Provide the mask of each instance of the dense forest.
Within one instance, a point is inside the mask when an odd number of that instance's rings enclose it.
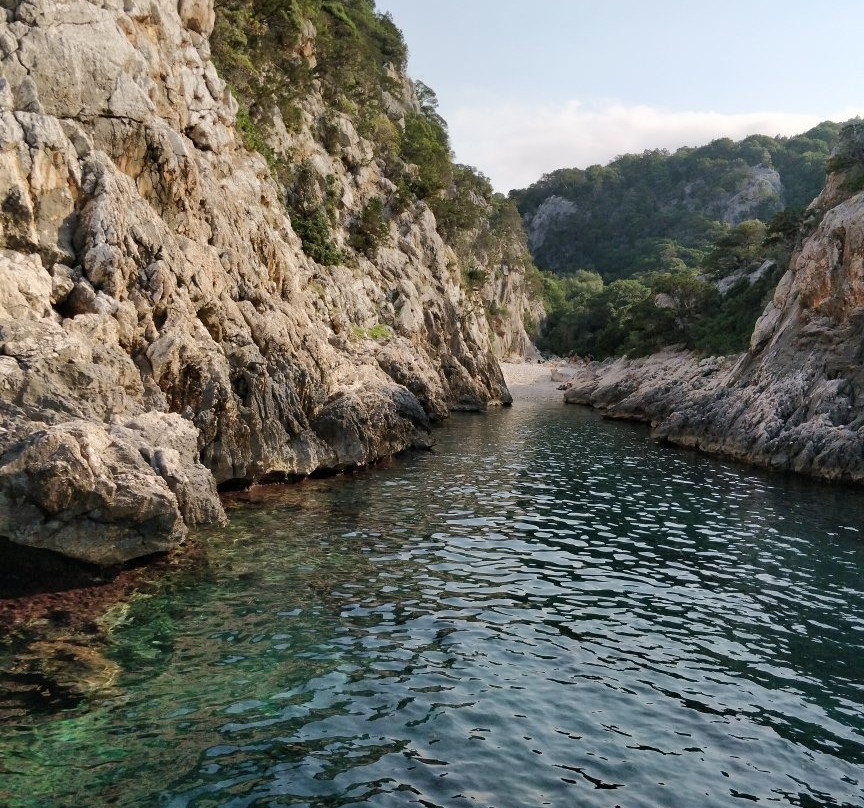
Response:
[[[826,121],[804,134],[789,138],[753,135],[737,143],[723,138],[699,148],[682,148],[672,154],[661,150],[621,156],[604,166],[554,171],[526,189],[510,192],[528,226],[532,251],[539,269],[565,276],[578,269],[595,270],[607,281],[631,276],[637,272],[675,269],[682,263],[696,267],[715,242],[732,226],[751,218],[766,222],[782,210],[806,207],[821,190],[825,180],[825,164],[837,142],[840,125]]]
[[[818,223],[818,212],[806,208],[823,187],[829,158],[852,150],[854,120],[844,126],[827,121],[803,134],[789,138],[755,135],[738,142],[723,138],[703,147],[621,156],[606,166],[556,170],[527,189],[510,192],[525,221],[534,260],[543,272],[548,317],[539,342],[548,351],[594,355],[643,355],[670,345],[680,345],[715,355],[745,350],[754,325],[799,240]]]

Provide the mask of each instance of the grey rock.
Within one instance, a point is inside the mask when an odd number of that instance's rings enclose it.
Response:
[[[38,89],[34,81],[29,76],[25,76],[19,85],[16,100],[16,108],[22,111],[40,114],[42,113],[42,106],[39,100]]]
[[[342,205],[333,238],[351,260],[343,265],[321,267],[304,254],[264,159],[245,150],[233,125],[237,107],[209,60],[208,36],[214,24],[213,0],[157,0],[117,2],[14,0],[8,20],[0,19],[0,389],[0,538],[99,564],[114,564],[176,546],[192,527],[224,519],[215,486],[342,470],[431,442],[429,425],[455,409],[482,409],[511,401],[496,358],[534,351],[521,321],[543,314],[528,298],[524,244],[496,245],[486,255],[488,283],[470,291],[461,282],[462,259],[441,239],[432,212],[421,202],[398,217],[374,258],[351,252],[347,228],[372,197],[387,198],[395,188],[376,161],[374,145],[359,135],[350,117],[336,114],[340,158],[334,159],[314,135],[332,115],[318,87],[305,100],[299,132],[274,126],[273,150],[311,165],[320,189],[333,188]],[[409,80],[401,76],[390,102],[417,109]],[[315,30],[308,25],[298,46],[309,63],[315,63]],[[503,313],[491,323],[484,304]]]
[[[864,399],[864,272],[864,194],[858,194],[830,209],[817,230],[802,246],[755,329],[748,352],[738,357],[702,358],[691,354],[667,353],[638,360],[595,363],[578,368],[564,401],[597,407],[610,416],[651,422],[656,438],[751,463],[831,479],[864,482],[864,414],[859,403]],[[825,207],[828,200],[843,199],[835,186],[843,180],[835,175],[813,207]]]
[[[145,461],[136,445],[91,422],[71,421],[34,432],[27,440],[11,445],[4,454],[0,468],[0,534],[20,544],[51,550],[76,559],[107,565],[169,549],[184,537],[184,525],[177,499],[164,479]],[[163,435],[163,439],[171,440],[170,432]]]

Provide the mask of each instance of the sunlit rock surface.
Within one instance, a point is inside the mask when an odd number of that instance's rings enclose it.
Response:
[[[181,540],[189,526],[223,519],[216,485],[280,479],[363,464],[412,446],[427,446],[430,419],[444,418],[450,409],[480,409],[511,400],[494,354],[531,352],[521,319],[528,305],[515,273],[491,271],[486,293],[509,318],[493,330],[476,296],[460,282],[460,266],[426,206],[419,203],[390,222],[390,235],[373,262],[359,255],[348,263],[324,268],[304,255],[264,159],[244,149],[235,130],[236,105],[211,62],[208,38],[215,21],[211,0],[22,0],[0,11],[0,536],[88,561],[111,564],[168,548]],[[371,159],[372,149],[346,117],[339,132],[345,159],[319,167],[337,178],[345,206],[355,211],[387,181]],[[326,154],[307,130],[300,129],[310,158]]]

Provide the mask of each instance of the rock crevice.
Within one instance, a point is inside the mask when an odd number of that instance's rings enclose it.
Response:
[[[214,20],[212,0],[16,0],[0,10],[0,536],[90,562],[112,564],[174,546],[192,525],[222,520],[217,484],[282,479],[361,465],[410,447],[429,446],[429,425],[453,409],[479,409],[511,401],[494,353],[494,335],[482,307],[460,281],[455,254],[441,239],[429,209],[420,202],[389,223],[389,233],[374,261],[358,254],[338,265],[322,267],[304,253],[265,159],[244,147],[235,127],[237,106],[210,60],[208,37]],[[321,170],[334,176],[350,219],[387,181],[370,161],[371,146],[345,121],[339,166],[330,161]],[[322,163],[326,152],[306,127],[292,137]],[[521,323],[507,347],[530,351]],[[504,284],[498,294],[515,301],[522,289]]]

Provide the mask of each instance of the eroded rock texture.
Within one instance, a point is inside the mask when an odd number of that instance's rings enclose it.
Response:
[[[114,563],[174,546],[190,526],[223,518],[216,484],[285,478],[370,462],[408,447],[429,445],[428,424],[453,408],[476,409],[510,401],[491,343],[504,353],[531,349],[521,327],[496,337],[474,295],[460,283],[459,261],[439,236],[430,210],[420,203],[395,218],[374,262],[361,256],[332,267],[321,267],[303,254],[265,160],[243,148],[235,129],[236,106],[210,60],[208,37],[214,22],[212,0],[7,0],[0,9],[0,492],[0,536],[96,563]],[[340,139],[347,158],[319,170],[335,177],[349,214],[384,182],[366,143],[345,119]],[[521,288],[494,276],[490,281],[519,316]],[[308,157],[323,161],[325,153],[303,129]]]
[[[864,215],[864,193],[847,198],[845,177],[836,174],[812,207],[813,213],[826,211],[818,228],[798,251],[754,331],[749,351],[739,357],[703,359],[685,354],[662,354],[640,360],[597,363],[579,368],[565,397],[567,402],[589,404],[604,410],[611,416],[649,421],[660,439],[757,464],[838,480],[864,481]]]

